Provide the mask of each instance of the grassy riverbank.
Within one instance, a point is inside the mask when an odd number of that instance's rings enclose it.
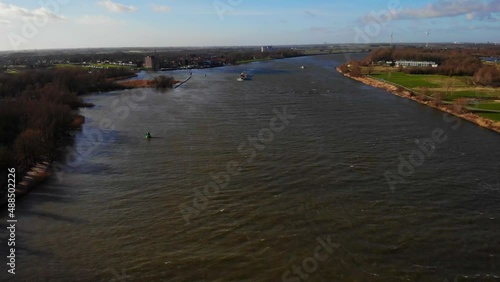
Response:
[[[448,76],[432,74],[409,74],[402,72],[395,68],[378,66],[374,67],[361,67],[362,74],[381,81],[404,87],[418,95],[422,96],[426,96],[432,99],[445,104],[456,104],[464,106],[469,111],[475,113],[480,116],[496,121],[500,121],[500,88],[474,85],[473,78],[466,76]],[[483,111],[485,110],[498,111],[498,113]]]
[[[464,119],[485,128],[487,128],[500,133],[500,121],[496,120],[498,113],[479,113],[481,114],[472,113],[467,110],[465,105],[449,101],[446,103],[442,99],[438,99],[439,94],[433,94],[436,96],[422,94],[421,92],[415,92],[413,89],[423,90],[418,87],[428,87],[432,85],[437,88],[441,83],[438,76],[430,75],[427,77],[406,77],[399,74],[394,76],[396,81],[403,83],[397,85],[393,82],[390,81],[393,75],[385,75],[389,80],[385,80],[383,77],[377,78],[376,76],[360,75],[354,76],[348,72],[343,72],[341,68],[337,68],[338,71],[348,77],[374,87],[386,90],[394,95],[412,100],[421,103]],[[495,106],[496,108],[496,102],[491,103]],[[411,87],[403,86],[405,84]],[[457,101],[463,101],[458,99],[457,99]],[[382,76],[384,74],[378,74]]]

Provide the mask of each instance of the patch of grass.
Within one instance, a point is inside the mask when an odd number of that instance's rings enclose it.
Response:
[[[371,76],[377,79],[382,79],[386,81],[401,85],[405,87],[420,93],[426,93],[431,96],[438,94],[449,104],[453,104],[457,99],[464,98],[468,99],[472,103],[478,104],[468,106],[477,110],[471,109],[471,111],[482,117],[496,121],[500,121],[500,113],[492,113],[482,112],[479,110],[493,110],[500,111],[500,88],[478,86],[476,85],[470,85],[473,78],[465,76],[458,76],[428,75],[408,74],[399,71],[395,68],[386,66],[372,66],[362,68],[363,73],[372,72]]]
[[[273,59],[271,58],[263,58],[261,59],[244,60],[238,61],[237,60],[236,64],[244,64],[254,62],[269,60]]]
[[[423,88],[421,87],[436,88],[449,89],[467,87],[471,87],[465,83],[470,78],[466,77],[452,77],[441,75],[431,75],[409,74],[404,73],[398,71],[393,68],[384,67],[383,69],[378,67],[374,69],[375,73],[371,75],[377,78],[386,80],[390,82],[396,83],[404,86],[408,88]],[[380,70],[384,70],[381,73]]]
[[[387,81],[402,85],[408,88],[413,88],[424,87],[433,88],[440,87],[439,80],[438,76],[434,75],[413,75],[407,74],[400,72],[394,72],[392,73],[380,73],[372,74],[372,76],[379,79],[383,79]],[[442,76],[446,78],[446,76]]]
[[[416,75],[408,74],[397,71],[395,72],[376,73],[371,75],[376,78],[381,79],[407,87],[418,92],[422,92],[425,88],[429,88],[430,94],[437,93],[441,93],[445,100],[453,101],[460,98],[465,98],[485,100],[491,100],[500,99],[500,88],[474,86],[468,85],[466,82],[471,79],[468,77],[452,77],[440,75]],[[389,71],[386,67],[385,71]]]
[[[495,110],[499,110],[500,112],[500,103],[485,103],[481,104],[475,105],[476,108],[482,109]]]
[[[479,89],[475,90],[474,91],[472,87],[469,87],[470,90],[462,90],[450,89],[447,94],[445,90],[439,90],[434,92],[438,92],[443,93],[444,97],[448,99],[469,98],[485,99],[496,98],[500,97],[500,91],[489,90],[485,89]]]
[[[496,121],[500,121],[500,113],[477,113],[479,116],[490,119]]]

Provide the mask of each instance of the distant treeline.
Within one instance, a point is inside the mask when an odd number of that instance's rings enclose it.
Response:
[[[112,82],[113,78],[134,75],[131,71],[124,69],[110,69],[89,71],[83,68],[73,68],[69,67],[26,71],[15,74],[0,74],[0,179],[2,188],[7,183],[6,178],[7,167],[16,167],[16,170],[22,172],[40,160],[51,157],[54,151],[58,137],[66,130],[72,126],[76,126],[84,119],[77,116],[75,109],[87,105],[77,96],[96,91],[106,91],[123,88]]]
[[[235,64],[240,61],[246,61],[256,59],[263,59],[267,58],[272,59],[277,59],[295,57],[304,55],[302,51],[287,49],[285,50],[277,50],[265,52],[256,51],[234,52],[225,55],[226,62],[231,64]]]
[[[28,68],[42,68],[51,67],[57,63],[73,63],[77,64],[103,62],[131,62],[138,68],[142,67],[144,62],[145,56],[152,55],[156,55],[158,62],[160,68],[179,68],[187,65],[204,66],[209,62],[209,66],[221,66],[225,64],[234,64],[241,61],[265,58],[281,58],[299,56],[304,54],[303,51],[288,49],[279,49],[263,52],[259,49],[252,48],[232,49],[217,48],[213,49],[195,50],[195,49],[142,52],[126,52],[122,51],[99,53],[84,52],[78,53],[63,53],[59,52],[51,53],[39,53],[35,52],[11,53],[0,57],[0,68],[8,69],[9,66],[24,66]]]
[[[412,74],[438,74],[452,76],[470,76],[474,78],[474,82],[481,85],[500,86],[500,70],[493,65],[483,63],[479,57],[500,57],[500,47],[490,47],[486,48],[451,49],[406,48],[383,48],[372,50],[365,59],[358,64],[366,66],[380,62],[385,62],[389,61],[394,62],[398,60],[431,61],[438,63],[439,66],[435,68],[431,67],[413,67],[401,68],[401,71]]]
[[[228,52],[207,53],[203,52],[199,53],[192,52],[184,54],[172,53],[161,53],[157,54],[160,68],[177,68],[189,65],[191,66],[204,67],[216,67],[228,64],[236,64],[241,61],[245,61],[263,59],[276,59],[300,56],[304,53],[301,51],[287,49],[282,50],[274,50],[266,52],[251,50],[235,50]]]

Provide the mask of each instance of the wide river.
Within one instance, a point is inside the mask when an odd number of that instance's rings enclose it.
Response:
[[[81,110],[86,122],[67,151],[66,164],[56,164],[57,174],[17,203],[16,256],[16,276],[8,275],[4,269],[0,277],[21,281],[413,281],[500,281],[500,135],[430,108],[346,78],[334,70],[346,58],[343,54],[296,58],[193,71],[192,79],[177,89],[161,92],[148,89],[95,94],[85,97],[96,107]],[[253,76],[252,80],[241,82],[235,80],[243,70]],[[165,72],[179,79],[189,77],[189,71]],[[147,140],[143,137],[148,130],[154,138]],[[2,240],[1,252],[6,251],[6,241]]]

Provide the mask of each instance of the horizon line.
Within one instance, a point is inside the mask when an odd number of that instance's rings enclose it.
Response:
[[[326,42],[324,43],[293,44],[268,44],[264,45],[260,44],[252,45],[193,45],[171,46],[134,46],[112,47],[78,47],[56,48],[44,48],[40,49],[34,48],[30,49],[10,50],[0,50],[0,53],[28,52],[65,50],[86,50],[109,49],[147,49],[188,48],[195,48],[199,49],[208,48],[250,48],[266,46],[282,47],[305,46],[323,46],[327,45],[334,46],[350,45],[359,46],[382,45],[391,45],[391,42],[353,43],[346,42],[344,43],[330,43]],[[429,42],[429,44],[436,45],[450,44],[457,45],[499,45],[500,43],[486,41],[488,42]],[[427,42],[413,42],[402,42],[392,43],[392,45],[419,44],[425,45]]]

